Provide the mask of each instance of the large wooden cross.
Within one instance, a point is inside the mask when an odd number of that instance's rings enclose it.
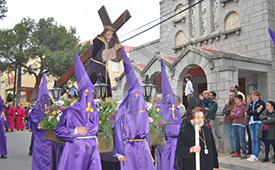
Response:
[[[123,24],[127,22],[127,21],[131,16],[128,10],[125,10],[120,16],[114,23],[112,23],[106,10],[105,6],[103,6],[99,9],[98,13],[101,19],[103,25],[109,25],[117,31]],[[74,72],[74,65],[73,65],[59,78],[58,82],[58,86],[61,87],[73,76]],[[93,48],[93,44],[80,58],[83,64],[84,64],[89,60],[92,55]],[[116,42],[120,43],[118,42],[120,41],[113,42],[115,41],[111,41],[111,46],[113,47]],[[118,40],[116,33],[115,32],[113,36]],[[121,54],[121,48],[119,52],[118,50],[118,54]]]

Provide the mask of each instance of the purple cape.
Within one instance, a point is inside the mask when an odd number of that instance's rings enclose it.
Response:
[[[51,157],[52,149],[51,144],[52,142],[45,139],[46,135],[46,131],[38,128],[39,123],[39,119],[40,120],[44,119],[44,113],[41,109],[41,105],[43,109],[45,106],[49,106],[49,96],[47,86],[47,81],[45,75],[43,75],[43,81],[40,86],[37,98],[37,103],[30,113],[27,125],[27,129],[31,129],[29,128],[32,127],[32,139],[31,143],[33,143],[31,151],[32,151],[32,169],[34,170],[39,169],[47,170],[51,168]]]
[[[67,108],[63,113],[58,124],[55,129],[55,133],[58,138],[62,140],[66,141],[58,166],[58,170],[65,169],[63,170],[71,169],[75,170],[78,169],[85,170],[92,169],[101,170],[101,166],[99,153],[96,136],[99,132],[99,114],[95,107],[94,100],[94,87],[89,79],[87,74],[81,61],[77,53],[75,55],[75,73],[76,79],[78,83],[78,92],[80,99],[73,105]],[[87,127],[87,132],[86,137],[92,137],[90,138],[80,139],[77,137],[84,137],[79,134],[74,134],[76,127]],[[84,91],[88,88],[88,94],[89,95],[85,96]]]
[[[117,153],[118,154],[125,156],[127,160],[126,163],[121,162],[121,170],[154,170],[154,165],[151,156],[150,148],[151,146],[150,142],[148,113],[147,113],[142,93],[142,89],[132,67],[126,54],[122,47],[122,56],[124,67],[128,88],[128,94],[122,102],[119,107],[114,121],[112,127],[114,130],[114,144],[113,153],[115,158]]]
[[[7,155],[7,151],[6,136],[6,129],[10,129],[9,123],[8,123],[5,111],[2,108],[2,112],[0,114],[0,155]]]
[[[44,113],[41,109],[40,106],[41,105],[37,103],[35,107],[32,110],[29,115],[29,120],[32,125],[33,140],[32,159],[32,169],[35,170],[47,170],[51,168],[51,155],[52,149],[51,144],[52,142],[45,139],[44,139],[46,136],[46,131],[42,129],[38,129],[39,121],[40,120],[44,118]]]
[[[166,126],[165,131],[166,144],[163,149],[164,149],[163,152],[161,148],[158,149],[158,155],[157,157],[158,159],[157,164],[158,162],[157,169],[160,170],[173,170],[174,161],[177,142],[177,138],[179,133],[181,122],[181,118],[180,113],[178,108],[176,108],[175,100],[175,96],[173,92],[166,73],[164,65],[162,59],[161,62],[161,66],[162,88],[162,101],[155,106],[161,110],[159,114],[162,117],[170,123]]]
[[[4,110],[4,102],[1,96],[0,97],[0,112],[1,110],[0,115],[0,155],[7,155],[7,151],[6,136],[6,129],[10,129],[10,126],[8,122],[6,114]]]

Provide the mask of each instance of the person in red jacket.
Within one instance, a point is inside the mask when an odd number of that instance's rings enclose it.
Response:
[[[242,101],[243,97],[239,94],[235,96],[235,101],[236,105],[233,108],[230,113],[230,116],[233,120],[232,126],[233,130],[233,136],[236,150],[236,154],[231,156],[232,157],[241,157],[241,159],[243,159],[247,158],[246,151],[245,131],[245,105]],[[240,141],[242,144],[242,154],[241,156],[240,149]]]
[[[10,126],[11,132],[13,132],[14,128],[14,122],[15,114],[15,110],[10,102],[9,104],[8,102],[8,105],[5,109],[5,110],[7,117],[8,122]]]
[[[19,102],[17,105],[17,108],[15,109],[16,121],[15,129],[20,130],[24,131],[22,130],[25,129],[24,121],[23,118],[25,117],[24,110],[21,106],[21,105]]]

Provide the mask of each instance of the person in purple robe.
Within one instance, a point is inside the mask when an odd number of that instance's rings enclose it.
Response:
[[[4,110],[4,102],[1,96],[0,97],[0,112],[1,110],[0,117],[0,152],[1,158],[7,158],[7,150],[6,135],[6,131],[7,129],[10,133],[11,129],[10,131],[10,126],[7,119],[6,114]]]
[[[173,92],[166,73],[164,63],[163,65],[163,60],[161,60],[161,67],[162,89],[162,101],[157,104],[156,108],[160,110],[159,115],[169,122],[169,123],[170,124],[166,125],[164,136],[165,136],[166,143],[162,150],[162,148],[158,146],[157,159],[158,159],[157,164],[157,170],[174,170],[173,166],[174,166],[175,153],[177,144],[177,140],[181,125],[181,116],[179,110],[176,106],[175,100],[175,96]]]
[[[153,160],[150,149],[151,147],[149,131],[149,119],[142,93],[142,89],[126,54],[122,47],[122,56],[128,89],[128,93],[118,108],[116,116],[111,129],[114,129],[114,146],[113,151],[114,157],[118,157],[120,162],[121,170],[155,170]]]
[[[52,142],[45,139],[46,135],[46,130],[40,128],[39,125],[39,120],[44,119],[44,114],[43,110],[47,107],[50,106],[49,101],[50,98],[47,87],[47,81],[45,75],[43,75],[43,81],[40,86],[37,98],[37,102],[35,106],[29,114],[29,120],[28,118],[27,128],[32,134],[33,145],[32,148],[32,170],[47,170],[51,169],[51,157],[52,149],[51,144]]]
[[[92,83],[95,84],[97,80],[98,73],[101,73],[102,79],[102,81],[108,85],[106,97],[112,97],[111,85],[106,63],[106,62],[111,61],[119,62],[121,59],[120,55],[118,55],[118,51],[121,47],[116,37],[113,36],[115,31],[115,29],[110,26],[106,25],[104,28],[103,32],[99,35],[93,40],[93,49],[91,59],[89,66],[87,70],[88,75]],[[115,44],[112,48],[111,44]],[[112,42],[114,41],[115,43]]]
[[[94,98],[94,87],[91,82],[76,51],[75,56],[75,75],[78,85],[78,91],[79,99],[76,103],[69,107],[65,109],[55,129],[55,135],[61,140],[66,141],[57,169],[60,170],[102,170],[101,165],[98,146],[97,141],[97,136],[99,132],[99,114],[95,107]]]

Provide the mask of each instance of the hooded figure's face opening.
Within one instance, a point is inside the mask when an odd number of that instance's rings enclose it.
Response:
[[[87,97],[88,95],[88,90],[87,88],[84,92],[84,96]]]

